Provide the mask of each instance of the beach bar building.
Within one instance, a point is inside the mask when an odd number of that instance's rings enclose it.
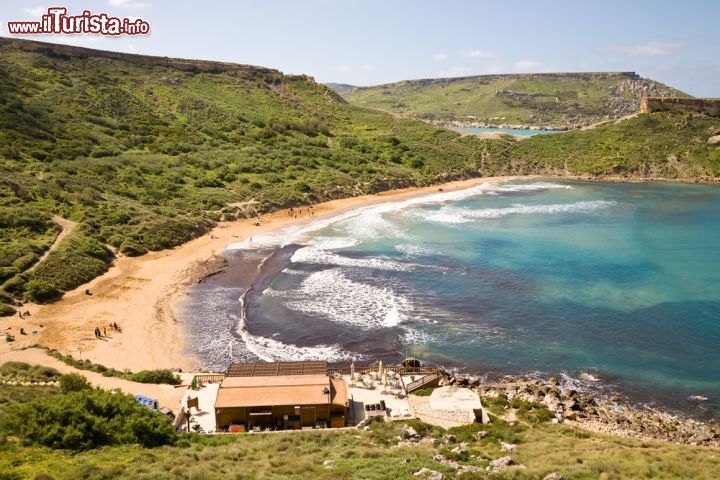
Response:
[[[347,384],[341,379],[331,378],[328,374],[326,361],[304,361],[300,362],[236,363],[230,366],[218,390],[215,406],[216,423],[219,430],[228,431],[240,431],[274,429],[297,429],[317,427],[345,427],[348,411],[348,393]]]

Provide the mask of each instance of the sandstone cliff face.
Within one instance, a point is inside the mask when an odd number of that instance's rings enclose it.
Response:
[[[645,113],[659,112],[694,113],[705,114],[711,116],[720,116],[720,99],[681,98],[665,96],[648,96],[642,99],[640,106],[640,112]]]

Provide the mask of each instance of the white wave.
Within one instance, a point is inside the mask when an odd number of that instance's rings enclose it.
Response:
[[[440,223],[453,224],[466,223],[481,219],[490,219],[513,215],[572,213],[604,209],[616,205],[616,202],[600,200],[596,201],[585,201],[567,204],[533,205],[517,204],[509,207],[474,210],[469,208],[460,208],[452,206],[448,206],[432,211],[417,211],[412,214],[419,216],[428,221]]]
[[[411,269],[412,265],[397,262],[380,257],[361,258],[353,258],[340,255],[313,247],[304,247],[296,251],[291,258],[291,263],[306,263],[326,265],[346,266],[398,271],[407,271]]]
[[[340,237],[322,236],[318,236],[309,241],[309,245],[324,250],[332,250],[352,247],[358,244],[358,240],[351,237]]]
[[[362,355],[352,354],[344,350],[338,345],[319,345],[303,347],[292,344],[288,344],[266,337],[249,335],[249,338],[243,338],[245,347],[262,360],[270,362],[275,361],[290,361],[313,360],[322,359],[331,362],[362,358]]]
[[[553,189],[573,189],[573,186],[549,182],[537,182],[533,183],[524,183],[520,184],[506,183],[493,184],[492,192],[508,192],[529,191],[533,191]]]
[[[345,277],[340,269],[330,269],[313,273],[305,279],[299,289],[286,292],[288,299],[285,305],[292,309],[306,313],[320,315],[336,323],[350,324],[363,329],[382,328],[397,326],[406,319],[406,314],[411,308],[409,302],[403,297],[394,295],[391,290],[353,281]]]
[[[506,181],[491,181],[474,187],[448,192],[441,192],[415,197],[405,200],[361,207],[327,218],[316,219],[305,225],[288,227],[280,230],[254,236],[252,242],[248,240],[228,245],[227,249],[242,249],[275,246],[282,246],[292,243],[299,243],[312,237],[313,234],[330,226],[336,226],[350,233],[352,239],[358,242],[383,237],[408,238],[407,234],[385,219],[383,214],[404,210],[415,206],[454,202],[480,195],[496,192],[528,191],[548,189],[571,189],[571,186],[548,182],[520,183],[510,183]]]
[[[246,324],[246,310],[245,299],[250,290],[245,290],[239,299],[241,315],[236,325],[235,331],[239,335],[247,349],[262,360],[270,362],[281,360],[307,360],[321,358],[331,361],[337,361],[349,359],[353,357],[349,352],[344,351],[337,345],[317,345],[310,347],[301,347],[291,344],[286,344],[270,338],[253,335],[248,331]],[[230,357],[233,358],[232,343],[230,343]]]

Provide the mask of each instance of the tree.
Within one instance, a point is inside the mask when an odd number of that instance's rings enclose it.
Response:
[[[85,377],[79,374],[75,373],[69,373],[61,376],[60,381],[60,391],[64,394],[86,390],[91,390],[92,386]]]

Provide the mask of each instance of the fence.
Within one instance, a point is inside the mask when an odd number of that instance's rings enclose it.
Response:
[[[439,374],[442,370],[440,367],[415,367],[393,366],[383,366],[383,370],[403,375],[420,374]],[[350,375],[351,371],[350,366],[345,367],[333,367],[327,369],[329,375],[333,375],[337,374],[344,375]],[[368,367],[355,367],[354,372],[360,375],[378,371],[378,366],[372,366]]]

